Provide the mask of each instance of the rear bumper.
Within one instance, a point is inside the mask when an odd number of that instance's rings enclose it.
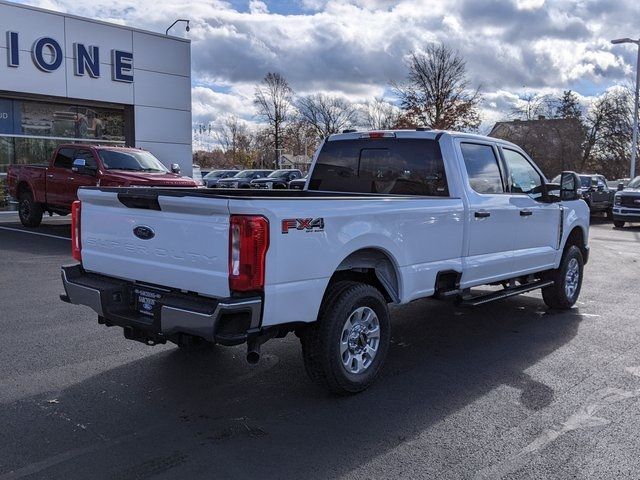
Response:
[[[262,312],[262,299],[258,297],[216,299],[149,286],[84,271],[80,264],[62,266],[61,272],[65,295],[60,297],[66,302],[90,307],[98,314],[100,323],[110,326],[116,325],[124,328],[127,338],[155,343],[163,343],[181,335],[192,335],[213,342],[232,345],[242,343],[250,336],[259,332]],[[144,316],[135,309],[136,290],[141,288],[159,292],[161,296],[158,305],[157,313],[153,316]]]

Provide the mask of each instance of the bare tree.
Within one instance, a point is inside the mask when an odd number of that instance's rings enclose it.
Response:
[[[422,126],[439,129],[476,130],[480,124],[479,103],[481,99],[479,88],[472,89],[466,77],[466,63],[459,53],[441,44],[430,44],[424,52],[415,52],[410,55],[408,62],[409,73],[406,82],[392,85],[401,102],[401,107],[404,112],[402,123],[415,126]]]
[[[319,138],[324,138],[334,133],[338,133],[344,129],[352,126],[356,116],[357,111],[354,105],[344,98],[319,93],[302,97],[298,100],[297,105],[298,110],[301,120],[312,128],[316,133]]]
[[[362,108],[360,121],[365,128],[376,130],[381,130],[392,129],[398,124],[399,116],[399,109],[395,106],[385,100],[381,97],[376,97],[371,101],[367,101]]]
[[[254,97],[254,103],[257,107],[259,116],[267,122],[269,131],[269,136],[273,139],[274,151],[276,163],[281,146],[281,139],[284,126],[288,122],[292,115],[293,107],[292,103],[293,95],[293,91],[284,77],[278,73],[269,72],[264,78],[260,85],[256,85]]]
[[[222,150],[233,166],[246,166],[251,163],[252,135],[247,124],[234,115],[229,115],[218,127],[214,129],[214,135]]]
[[[542,116],[544,117],[551,118],[555,117],[558,100],[549,95],[544,95],[532,92],[528,92],[520,96],[518,104],[514,105],[511,109],[509,116],[512,118],[526,121],[531,120],[535,120]]]
[[[621,177],[625,175],[631,153],[630,148],[632,133],[632,95],[629,89],[623,87],[606,92],[593,104],[586,118],[587,133],[583,156],[583,168],[592,169],[612,178]]]

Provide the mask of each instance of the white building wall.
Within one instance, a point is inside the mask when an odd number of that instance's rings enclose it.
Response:
[[[35,8],[10,3],[0,0],[0,91],[112,103],[134,106],[135,145],[152,151],[164,164],[180,163],[184,175],[191,175],[192,165],[191,130],[191,74],[190,41],[182,39]],[[59,69],[50,73],[39,70],[31,60],[31,48],[36,40],[44,36],[54,38],[64,50],[64,61]],[[87,75],[81,77],[74,75],[73,43],[100,47],[100,78],[93,78]],[[112,78],[111,51],[114,49],[133,53],[133,83],[116,82]],[[7,67],[7,31],[19,32],[20,64],[17,68]]]

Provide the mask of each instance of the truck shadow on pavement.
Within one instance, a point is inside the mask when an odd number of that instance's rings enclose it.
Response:
[[[140,345],[141,358],[111,369],[55,394],[27,399],[23,399],[1,409],[0,422],[6,426],[3,450],[19,449],[29,455],[6,456],[0,463],[0,474],[81,449],[64,460],[47,464],[46,478],[139,478],[163,474],[163,478],[326,478],[345,475],[366,464],[384,463],[397,447],[415,444],[415,454],[423,464],[422,474],[437,476],[513,426],[503,412],[521,418],[547,407],[554,399],[554,389],[528,370],[575,337],[582,317],[577,309],[558,313],[546,311],[540,298],[523,296],[478,308],[461,310],[448,303],[425,300],[392,309],[393,338],[387,361],[379,379],[367,392],[351,397],[335,397],[314,386],[305,375],[297,339],[291,335],[283,341],[274,340],[264,346],[262,362],[253,368],[244,363],[245,348],[222,348],[190,355],[172,348],[155,353]],[[47,427],[32,421],[45,415]],[[46,431],[34,437],[34,428]]]

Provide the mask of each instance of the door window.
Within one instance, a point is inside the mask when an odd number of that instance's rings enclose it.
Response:
[[[73,161],[75,153],[75,149],[67,148],[63,148],[58,151],[54,163],[54,167],[59,168],[68,169],[72,168]]]
[[[467,171],[471,188],[478,193],[483,194],[487,194],[504,193],[504,188],[503,183],[497,159],[494,148],[490,145],[470,143],[461,143],[461,148],[463,157]]]
[[[75,159],[84,159],[86,163],[85,162],[86,167],[93,168],[97,168],[97,163],[93,154],[90,150],[82,149],[76,151]]]
[[[542,197],[542,187],[543,181],[542,177],[526,158],[520,153],[516,151],[508,149],[502,149],[509,172],[511,183],[511,193],[523,193],[529,195],[535,199]]]

